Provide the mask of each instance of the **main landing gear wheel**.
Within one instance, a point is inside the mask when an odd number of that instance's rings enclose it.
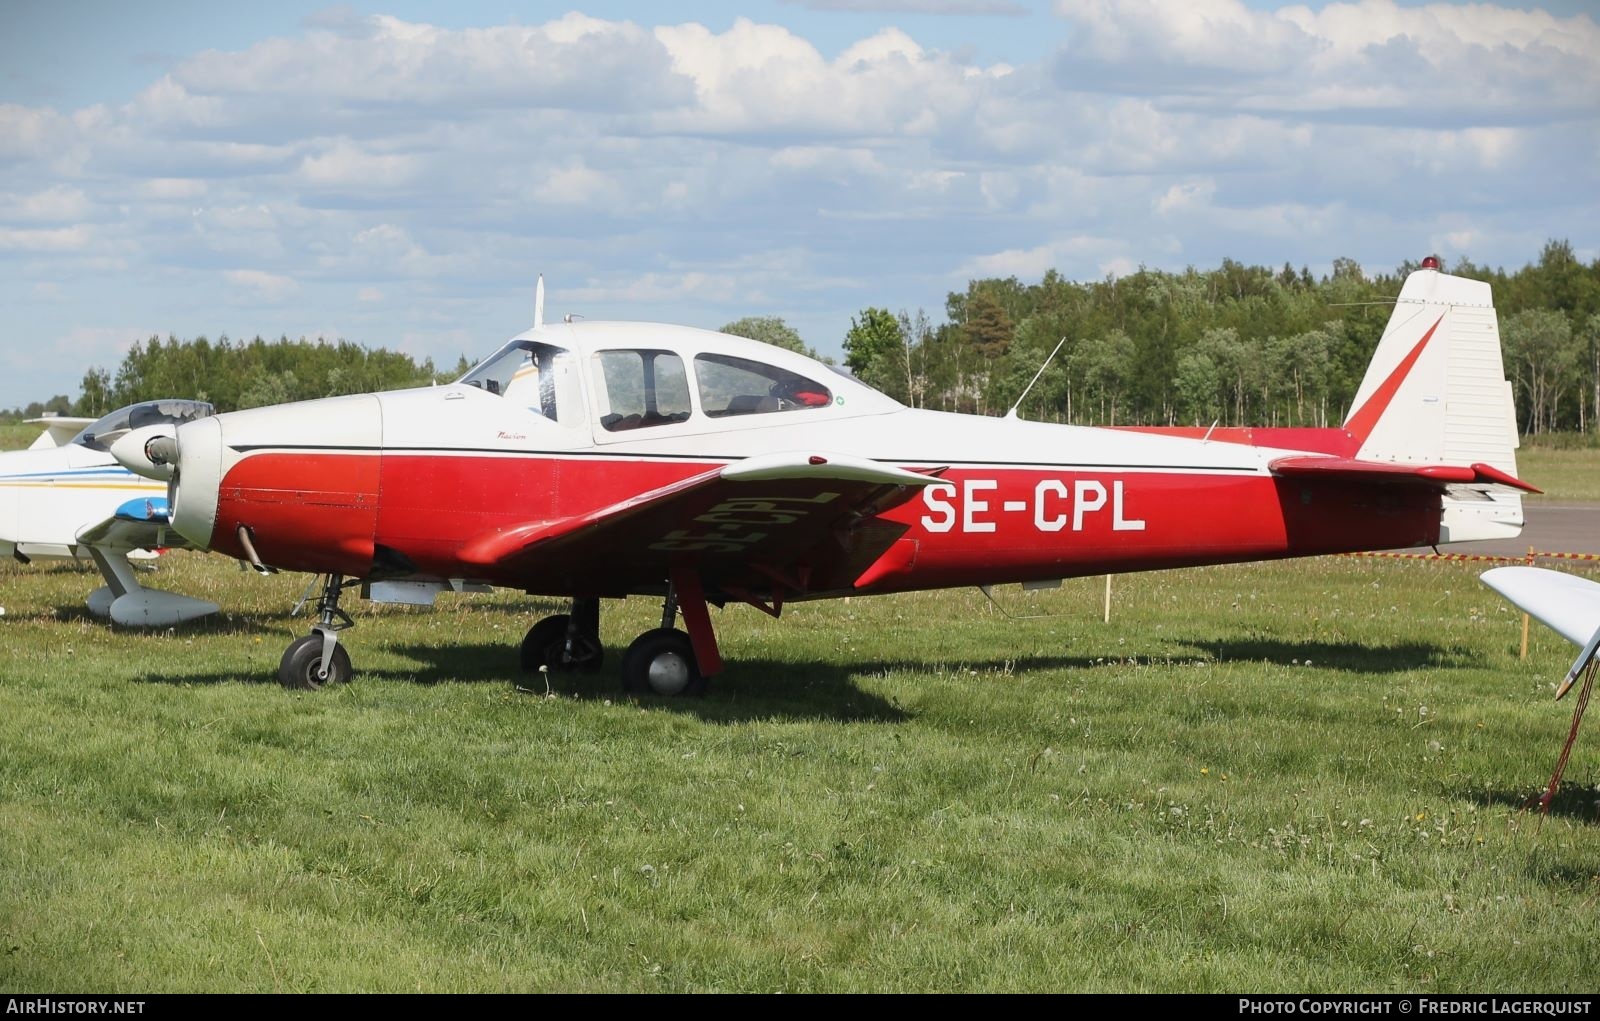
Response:
[[[348,682],[352,675],[351,661],[343,646],[335,646],[331,657],[326,677],[320,676],[323,647],[323,639],[320,634],[314,633],[297,640],[288,647],[281,660],[277,677],[284,687],[297,690],[318,690],[326,686]]]
[[[624,689],[630,693],[660,695],[666,697],[704,694],[707,680],[701,675],[689,636],[683,632],[672,628],[659,628],[644,633],[630,645],[624,657],[622,670]]]
[[[544,618],[530,628],[521,644],[520,663],[524,672],[537,673],[542,667],[553,673],[558,672],[593,673],[601,667],[605,654],[596,637],[580,633],[569,635],[572,628],[572,616],[562,614]]]

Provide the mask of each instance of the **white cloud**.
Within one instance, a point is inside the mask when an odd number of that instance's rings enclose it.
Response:
[[[12,104],[0,104],[0,161],[16,161],[39,158],[48,154],[70,137],[72,127],[70,121],[53,110],[30,108]]]
[[[1172,185],[1166,192],[1155,201],[1154,206],[1156,212],[1163,215],[1177,211],[1193,209],[1209,205],[1216,189],[1215,181],[1207,179],[1198,181],[1187,181]]]
[[[567,166],[550,170],[539,177],[534,193],[544,202],[566,205],[587,205],[599,201],[620,201],[623,196],[621,189],[614,184],[607,175],[592,169],[578,162]]]
[[[414,106],[448,110],[457,117],[490,108],[545,107],[572,109],[634,108],[676,103],[687,97],[683,84],[672,79],[665,57],[648,33],[631,23],[602,21],[574,13],[542,26],[511,25],[453,30],[382,16],[350,19],[336,31],[318,27],[300,37],[268,39],[239,54],[208,51],[185,61],[174,70],[171,78],[188,92],[249,101],[266,94],[289,100],[314,100],[317,104],[372,103],[377,111]]]
[[[1139,266],[1133,259],[1125,256],[1118,256],[1101,263],[1098,268],[1101,277],[1121,278],[1130,275],[1138,270]]]
[[[1515,266],[1549,237],[1600,235],[1600,41],[1594,21],[1489,4],[1402,6],[1383,0],[1263,9],[1234,0],[1061,0],[1056,6],[1059,50],[1042,59],[983,42],[1005,60],[977,61],[887,17],[845,41],[780,24],[638,24],[573,14],[542,24],[451,28],[330,10],[291,36],[177,58],[136,91],[72,111],[0,103],[0,349],[79,328],[70,310],[95,306],[114,322],[147,321],[179,335],[218,334],[219,303],[234,334],[311,335],[333,323],[363,343],[406,343],[451,364],[526,322],[533,274],[544,271],[564,308],[604,317],[644,316],[714,326],[746,314],[784,314],[826,351],[864,304],[934,308],[972,275],[1099,277],[1148,263],[1172,268],[1221,260],[1320,266],[1342,254],[1382,267],[1419,254],[1422,239],[1446,253]],[[841,10],[1004,14],[982,0],[837,0]],[[0,407],[39,396],[0,392]]]
[[[1028,8],[1012,0],[783,0],[812,10],[872,13],[897,13],[978,16],[1020,16],[1028,13]]]
[[[1491,120],[1504,124],[1547,123],[1594,114],[1600,89],[1600,27],[1586,14],[1560,19],[1547,12],[1481,4],[1434,4],[1402,7],[1389,0],[1254,10],[1235,0],[1195,0],[1179,5],[1150,0],[1056,0],[1056,11],[1068,21],[1072,32],[1057,64],[1058,79],[1069,88],[1153,96],[1173,108],[1246,110],[1270,116],[1307,117],[1363,123],[1438,125],[1441,120]]]
[[[869,64],[897,58],[912,62],[922,59],[925,52],[913,39],[898,29],[888,28],[845,49],[834,62],[836,67],[847,68],[860,64]]]
[[[253,297],[271,301],[280,301],[298,291],[298,284],[289,277],[254,269],[225,270],[223,276],[230,283],[247,292]]]
[[[1130,244],[1110,237],[1076,236],[1053,241],[1027,249],[1011,249],[978,256],[963,264],[951,275],[961,279],[1014,276],[1022,278],[1038,278],[1051,268],[1063,269],[1073,276],[1072,267],[1076,267],[1076,275],[1082,278],[1084,267],[1094,266],[1102,276],[1107,267],[1121,266],[1129,261]]]
[[[56,185],[44,190],[22,195],[12,194],[0,196],[0,221],[25,222],[59,222],[87,218],[91,204],[86,194],[80,188],[64,185]]]
[[[722,302],[734,300],[741,290],[739,283],[732,275],[694,271],[679,273],[646,273],[632,278],[622,277],[608,281],[591,280],[584,286],[561,289],[563,300],[608,305],[620,303],[629,304],[647,304],[667,301],[700,300]]]
[[[41,253],[78,251],[87,248],[91,241],[91,234],[88,226],[76,225],[71,227],[34,229],[10,229],[0,228],[0,251],[16,251]]]
[[[983,119],[977,116],[992,91],[1012,91],[1012,67],[981,69],[962,64],[946,54],[926,52],[900,30],[886,29],[849,47],[830,63],[810,42],[777,25],[759,25],[742,18],[720,35],[697,23],[658,28],[655,34],[671,57],[673,69],[694,83],[697,104],[655,113],[651,120],[658,130],[731,135],[799,134],[804,137],[855,138],[871,136],[932,137],[949,130],[969,135]]]
[[[1057,0],[1056,11],[1074,23],[1071,53],[1099,65],[1123,66],[1133,62],[1149,67],[1174,66],[1231,78],[1241,73],[1283,71],[1322,48],[1316,36],[1288,18],[1251,10],[1237,0],[1188,0],[1177,4],[1154,0]]]
[[[151,178],[137,184],[138,190],[144,197],[155,200],[191,200],[201,198],[206,194],[207,189],[204,181],[182,178]]]
[[[344,139],[338,139],[314,154],[308,154],[300,163],[298,174],[307,184],[318,187],[381,189],[407,183],[415,173],[416,161],[408,155],[369,152]]]

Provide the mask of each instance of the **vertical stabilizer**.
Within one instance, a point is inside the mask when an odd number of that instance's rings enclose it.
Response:
[[[1498,328],[1489,285],[1425,268],[1409,275],[1344,426],[1361,442],[1357,455],[1360,459],[1412,463],[1487,464],[1515,476],[1516,433],[1510,386],[1504,374]]]
[[[1487,465],[1515,477],[1517,438],[1511,385],[1505,377],[1497,322],[1489,284],[1441,273],[1431,258],[1407,279],[1344,425],[1359,445],[1357,459],[1414,464]],[[1520,496],[1499,486],[1458,486],[1446,496],[1442,541],[1516,537],[1522,525]]]

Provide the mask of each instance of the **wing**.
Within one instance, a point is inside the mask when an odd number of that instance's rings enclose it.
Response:
[[[776,583],[790,591],[830,589],[849,584],[904,532],[904,527],[874,520],[878,514],[912,497],[920,488],[938,481],[936,474],[921,474],[850,455],[787,453],[755,457],[729,464],[573,519],[531,523],[482,535],[463,546],[460,557],[531,591],[592,591],[596,594],[658,590],[671,570],[695,569],[707,591],[768,590]]]
[[[1464,466],[1368,461],[1349,458],[1312,455],[1295,455],[1272,460],[1267,467],[1276,476],[1291,478],[1347,479],[1351,481],[1426,484],[1430,484],[1442,489],[1455,484],[1497,484],[1532,493],[1540,493],[1539,489],[1489,465],[1480,463]]]
[[[1514,604],[1581,648],[1580,654],[1556,688],[1555,699],[1563,698],[1600,651],[1600,584],[1563,573],[1533,567],[1506,567],[1493,569],[1481,575],[1481,580]]]
[[[1482,581],[1520,609],[1541,621],[1569,641],[1580,646],[1586,644],[1600,627],[1600,583],[1560,572],[1539,568],[1515,566],[1495,568],[1481,574]]]
[[[141,498],[128,501],[119,506],[112,516],[79,532],[77,539],[80,544],[122,550],[135,549],[190,548],[191,544],[181,535],[170,528],[170,510],[166,498]]]

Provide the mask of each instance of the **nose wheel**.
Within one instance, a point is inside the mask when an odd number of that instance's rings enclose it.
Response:
[[[298,690],[319,690],[326,686],[349,682],[352,672],[351,661],[345,649],[336,645],[327,667],[323,667],[323,635],[314,632],[297,640],[288,647],[280,663],[278,678],[283,687]]]
[[[354,621],[337,605],[343,589],[349,585],[358,584],[360,580],[345,581],[342,575],[328,575],[318,602],[318,623],[313,626],[312,633],[293,642],[285,652],[280,662],[278,678],[283,687],[298,690],[318,690],[329,685],[348,682],[353,674],[349,655],[338,643],[338,632],[354,625]]]

